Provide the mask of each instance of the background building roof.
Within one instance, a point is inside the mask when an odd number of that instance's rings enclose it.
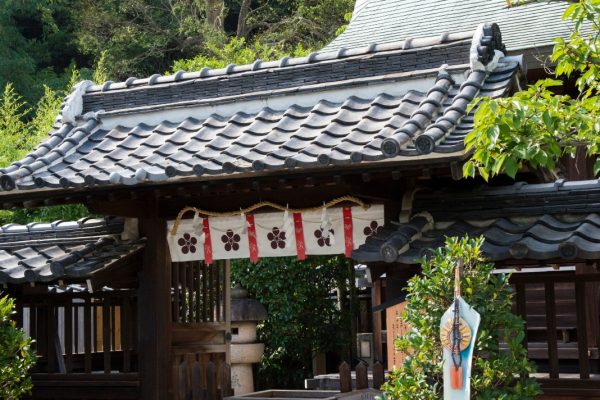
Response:
[[[562,15],[569,3],[561,1],[535,2],[509,8],[506,0],[367,0],[361,4],[345,32],[332,41],[323,51],[360,47],[372,43],[382,44],[410,38],[439,35],[448,32],[455,32],[473,30],[481,23],[493,22],[500,25],[508,52],[540,48],[553,45],[553,39],[557,37],[569,37],[571,31],[569,23],[562,21]]]
[[[11,224],[0,227],[0,283],[49,282],[60,280],[85,280],[101,270],[109,268],[116,263],[140,251],[143,247],[143,240],[125,241],[121,239],[124,223],[123,219],[107,217],[103,219],[88,218],[77,221],[59,221],[52,223],[32,223],[25,225]]]

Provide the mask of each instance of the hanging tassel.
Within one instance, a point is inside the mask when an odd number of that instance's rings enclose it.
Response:
[[[463,383],[463,367],[461,366],[455,367],[457,366],[451,365],[448,367],[450,368],[451,384],[451,388],[457,390],[462,389]]]

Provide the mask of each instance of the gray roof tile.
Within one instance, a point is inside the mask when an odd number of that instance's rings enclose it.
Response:
[[[476,236],[483,235],[485,239],[483,251],[493,261],[524,258],[538,260],[579,258],[593,260],[600,258],[600,184],[598,180],[569,183],[558,182],[551,184],[516,184],[511,186],[463,191],[438,190],[431,192],[417,192],[413,201],[414,217],[410,222],[396,226],[385,226],[352,254],[355,259],[364,262],[376,262],[380,261],[406,263],[415,263],[432,249],[443,246],[445,236]],[[424,211],[432,217],[428,220]]]
[[[26,225],[11,224],[0,227],[0,283],[49,282],[62,279],[90,277],[95,271],[108,265],[115,260],[123,258],[140,250],[143,246],[143,241],[123,242],[119,237],[123,229],[123,219],[106,218],[104,219],[83,219],[79,221],[60,221],[50,224],[33,223]]]
[[[87,113],[77,126],[58,123],[45,143],[22,160],[0,171],[0,184],[4,190],[44,188],[65,188],[98,185],[134,185],[147,182],[161,182],[194,175],[220,175],[263,170],[275,171],[287,168],[315,168],[335,164],[378,161],[398,156],[413,156],[421,154],[458,152],[464,150],[463,139],[472,126],[472,117],[466,114],[467,105],[477,95],[487,94],[500,96],[509,92],[520,65],[514,61],[501,62],[488,73],[468,70],[470,40],[460,35],[451,40],[445,37],[410,41],[401,46],[395,44],[385,47],[367,48],[344,55],[309,57],[308,64],[283,63],[291,66],[263,68],[253,71],[242,68],[210,72],[210,76],[227,75],[227,80],[181,74],[176,82],[161,78],[129,82],[128,88],[106,83],[102,92],[92,86],[83,96],[84,110],[103,109],[110,113]],[[272,91],[287,88],[298,77],[328,85],[337,80],[354,80],[343,85],[353,85],[366,77],[380,79],[390,73],[409,72],[401,79],[420,79],[420,86],[436,69],[439,76],[426,92],[406,89],[401,95],[371,93],[363,98],[345,93],[335,102],[313,95],[301,99],[310,105],[287,105],[279,110],[267,107],[252,113],[234,109],[229,100],[210,100],[225,93],[253,95],[258,81],[266,77],[271,81],[264,84]],[[131,102],[144,107],[159,105],[172,110],[172,93],[179,93],[177,101],[206,100],[217,112],[205,118],[197,118],[191,110],[187,113],[186,104],[177,104],[177,120],[158,119],[160,111],[150,111],[153,117],[134,124],[110,111],[119,112],[126,116],[139,111],[119,109]],[[494,38],[483,49],[502,48],[497,40],[498,26],[488,26],[482,32]],[[465,82],[458,86],[447,71],[468,72]],[[323,72],[334,66],[347,72],[333,74]],[[228,104],[228,114],[218,114],[220,104]],[[107,127],[103,118],[116,118],[116,123]],[[454,67],[446,66],[454,60]]]

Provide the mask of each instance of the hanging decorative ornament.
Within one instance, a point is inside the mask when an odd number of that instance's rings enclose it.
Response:
[[[329,244],[334,246],[335,242],[333,235],[332,223],[327,211],[327,207],[323,206],[321,216],[321,223],[322,237],[325,239],[329,239]]]
[[[203,218],[201,218],[199,213],[195,213],[192,222],[192,226],[194,231],[198,236],[199,243],[203,244],[205,239],[204,229],[203,222]]]
[[[286,205],[286,209],[284,212],[283,218],[283,222],[281,230],[287,234],[291,233],[293,229],[294,225],[293,223],[293,219],[290,217],[289,210]]]
[[[241,212],[240,214],[241,226],[241,231],[240,233],[244,235],[247,234],[248,228],[249,228],[249,224],[245,213]]]
[[[444,374],[444,400],[470,400],[470,379],[474,344],[481,317],[461,296],[460,280],[461,276],[462,260],[458,261],[455,271],[455,286],[453,303],[442,317],[440,325],[440,337],[443,348]]]

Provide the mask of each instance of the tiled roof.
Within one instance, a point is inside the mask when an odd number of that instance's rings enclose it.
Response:
[[[521,6],[509,8],[506,0],[368,0],[353,18],[346,31],[331,42],[323,51],[334,51],[339,49],[360,47],[372,43],[386,43],[418,37],[438,35],[450,31],[466,31],[475,29],[480,23],[494,22],[500,25],[508,51],[532,49],[553,45],[553,39],[557,37],[569,38],[571,25],[562,20],[562,15],[569,3],[561,1],[533,2]]]
[[[446,35],[326,55],[314,54],[301,61],[284,59],[275,66],[267,63],[228,67],[222,71],[208,71],[142,80],[131,79],[122,84],[107,83],[99,87],[81,84],[71,96],[66,108],[75,117],[62,115],[45,143],[23,159],[0,171],[0,184],[4,190],[85,187],[97,185],[130,185],[171,181],[185,176],[200,179],[206,174],[225,177],[242,172],[269,172],[300,168],[321,168],[333,165],[386,161],[400,163],[410,157],[427,155],[423,162],[435,158],[452,160],[464,156],[463,138],[472,126],[472,118],[467,113],[467,104],[476,96],[504,96],[513,88],[519,66],[517,60],[499,57],[503,48],[497,25],[479,28],[472,40],[465,40],[466,34]]]
[[[483,251],[492,261],[516,259],[548,260],[553,259],[579,259],[596,260],[600,255],[600,182],[596,180],[580,182],[557,182],[553,184],[525,185],[521,184],[500,188],[494,188],[444,195],[439,192],[430,193],[414,199],[414,209],[421,210],[428,206],[431,212],[418,212],[406,223],[385,226],[352,254],[355,259],[362,262],[393,262],[413,264],[436,248],[443,246],[446,236],[485,236]]]
[[[104,219],[84,219],[77,221],[59,221],[52,223],[33,223],[26,225],[11,224],[0,227],[0,283],[47,282],[71,278],[84,279],[92,275],[98,270],[107,267],[112,263],[138,251],[143,247],[143,241],[124,242],[120,238],[123,228],[123,219],[106,218]]]

